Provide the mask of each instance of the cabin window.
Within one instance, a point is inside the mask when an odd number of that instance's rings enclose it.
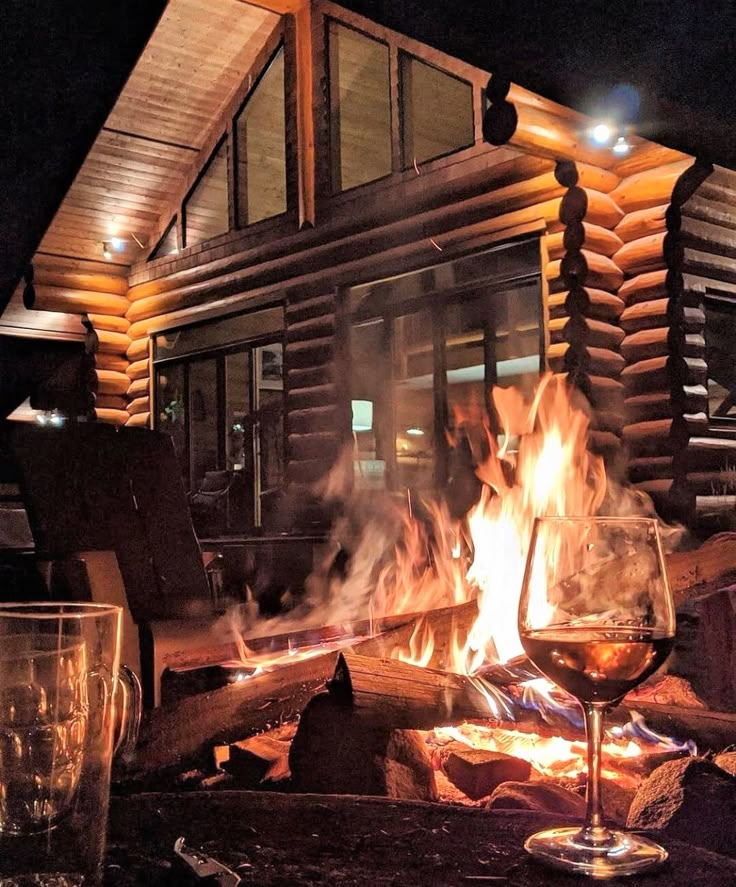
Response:
[[[736,299],[732,296],[710,294],[704,298],[706,359],[708,370],[708,396],[709,416],[712,424],[729,424],[736,423],[736,354],[733,343],[736,339]]]
[[[383,488],[427,491],[444,486],[453,470],[447,432],[457,441],[462,438],[462,424],[467,420],[478,420],[490,405],[489,392],[493,385],[515,386],[530,394],[544,364],[542,308],[538,244],[536,240],[494,248],[483,253],[349,290],[348,304],[352,317],[350,336],[350,382],[355,483],[358,488]]]
[[[178,239],[176,221],[176,216],[170,223],[165,232],[154,249],[149,258],[151,260],[165,256],[178,253]]]
[[[332,187],[335,192],[345,190],[386,176],[392,172],[390,83],[389,72],[389,49],[387,45],[330,19],[328,27],[330,113],[330,140]]]
[[[200,177],[184,203],[185,246],[190,247],[228,231],[229,224],[227,158],[228,146],[224,140],[213,154]]]
[[[235,136],[238,226],[242,227],[285,212],[287,208],[286,139],[284,76],[284,50],[279,49],[235,120]]]
[[[203,538],[251,533],[272,525],[283,485],[284,461],[283,308],[277,307],[158,334],[154,346],[157,428],[171,433],[179,459],[196,531]]]
[[[400,53],[401,128],[402,132],[402,167],[407,168],[470,146],[474,143],[473,91],[471,84],[404,53]]]

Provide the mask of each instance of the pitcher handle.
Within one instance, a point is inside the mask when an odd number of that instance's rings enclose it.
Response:
[[[114,756],[120,757],[124,760],[132,755],[137,741],[142,714],[142,689],[140,681],[136,673],[126,665],[122,664],[119,669],[117,685],[121,696],[121,704],[119,724],[119,734],[116,739],[113,752]]]

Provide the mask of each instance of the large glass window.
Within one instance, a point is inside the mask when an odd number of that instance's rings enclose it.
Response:
[[[450,442],[458,443],[463,422],[477,422],[489,408],[492,385],[515,386],[530,395],[543,365],[542,306],[537,241],[499,247],[484,253],[353,289],[348,292],[348,305],[352,312],[350,394],[352,404],[355,484],[361,489],[381,487],[427,491],[445,485],[451,461]]]
[[[181,464],[195,528],[201,537],[248,533],[271,525],[284,483],[283,308],[274,308],[157,335],[155,341],[157,428],[171,432]],[[239,331],[239,339],[233,340],[233,331]]]
[[[471,84],[446,73],[411,56],[402,53],[400,57],[402,142],[402,166],[406,168],[472,145],[474,141],[473,92]]]
[[[712,295],[706,297],[704,301],[706,323],[705,328],[706,360],[708,368],[708,398],[710,419],[715,423],[729,423],[736,422],[736,353],[733,346],[736,341],[736,301],[733,297]]]
[[[223,141],[213,155],[195,186],[184,203],[185,239],[185,246],[189,247],[228,231],[229,227],[228,185],[227,166],[227,142]]]
[[[387,45],[331,20],[328,28],[332,187],[334,191],[345,190],[380,178],[391,173],[391,116],[389,74],[389,51]]]
[[[237,216],[239,228],[282,213],[287,210],[286,169],[286,139],[284,73],[284,53],[282,48],[273,59],[235,121],[237,193]]]
[[[151,260],[168,255],[172,255],[178,253],[178,240],[176,222],[176,218],[174,218],[169,225],[166,231],[151,254],[149,258]]]

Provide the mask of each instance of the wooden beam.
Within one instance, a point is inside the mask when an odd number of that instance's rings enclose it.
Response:
[[[253,6],[281,15],[290,14],[296,14],[301,7],[305,6],[309,6],[309,0],[239,0],[246,5]]]
[[[313,47],[312,34],[313,22],[312,9],[310,0],[285,0],[286,4],[297,7],[293,10],[296,57],[296,111],[298,155],[299,228],[315,225],[315,173],[316,169],[315,148],[313,61]]]

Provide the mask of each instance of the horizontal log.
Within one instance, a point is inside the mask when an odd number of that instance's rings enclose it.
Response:
[[[118,354],[106,353],[95,353],[94,358],[96,367],[102,369],[126,373],[129,366],[129,362],[126,356]]]
[[[666,280],[668,272],[664,269],[644,273],[624,282],[618,290],[619,297],[628,305],[660,298],[665,298],[669,296]]]
[[[719,293],[736,296],[736,284],[718,281],[717,282],[710,278],[697,275],[693,273],[686,272],[682,275],[684,295],[691,296],[689,304],[697,307],[701,307],[702,298],[708,288],[716,287]]]
[[[658,478],[634,483],[634,488],[639,491],[645,493],[653,498],[656,504],[658,497],[666,497],[671,493],[674,484],[674,480],[670,478]]]
[[[617,351],[624,337],[623,331],[617,326],[587,317],[576,316],[567,320],[562,329],[563,339],[571,343],[584,343],[589,346]],[[550,332],[554,325],[550,321]]]
[[[127,400],[124,396],[118,395],[113,395],[99,394],[99,393],[95,395],[94,406],[97,410],[101,409],[128,410]]]
[[[89,313],[88,317],[95,330],[107,330],[120,333],[127,334],[130,324],[126,318],[118,316]]]
[[[661,327],[668,327],[669,323],[667,315],[669,299],[663,298],[633,304],[626,308],[620,316],[621,327],[629,334]]]
[[[617,458],[621,448],[621,441],[618,435],[612,433],[607,431],[600,431],[593,429],[588,433],[588,446],[592,452],[601,455],[606,459],[611,458]]]
[[[659,205],[628,213],[616,227],[615,232],[622,241],[626,243],[654,234],[666,231],[666,214],[669,204],[665,203]]]
[[[140,427],[150,427],[150,412],[142,412],[131,416],[126,423],[127,426]]]
[[[551,369],[556,372],[568,372],[576,370],[598,376],[602,375],[614,378],[618,376],[625,364],[625,359],[619,354],[604,348],[589,347],[575,348],[566,342],[550,345],[548,352],[548,360]]]
[[[336,453],[342,445],[342,439],[333,432],[317,432],[309,434],[289,434],[288,439],[288,446],[290,458],[297,461],[319,457],[332,453]]]
[[[287,477],[287,481],[302,484],[313,484],[318,482],[323,479],[332,466],[329,454],[325,454],[320,458],[315,458],[299,460],[293,459],[288,462],[286,471]]]
[[[731,258],[736,258],[736,230],[724,227],[700,220],[683,217],[681,221],[680,236],[683,246],[714,253],[722,257],[727,256]]]
[[[98,409],[94,408],[91,412],[92,417],[99,421],[117,425],[122,425],[126,424],[128,417],[127,410],[106,409],[102,408]]]
[[[683,254],[682,266],[684,272],[736,285],[736,263],[731,258],[689,248],[685,248]]]
[[[695,501],[695,507],[696,513],[699,519],[709,518],[716,518],[725,519],[731,522],[736,514],[736,495],[730,494],[720,494],[716,495],[705,495],[696,496]]]
[[[732,183],[727,183],[719,178],[715,172],[702,182],[696,194],[700,197],[713,201],[730,205],[732,207],[736,205],[736,189]]]
[[[308,410],[301,410],[290,412],[288,420],[290,431],[294,433],[305,433],[330,431],[338,434],[340,429],[343,418],[341,410],[335,404]]]
[[[623,431],[624,441],[629,444],[640,444],[645,441],[651,442],[654,447],[659,446],[662,440],[669,440],[673,425],[673,420],[668,418],[638,422],[633,424],[625,425]]]
[[[333,335],[335,326],[335,318],[334,314],[327,314],[317,318],[312,318],[296,323],[287,322],[286,331],[287,343],[302,341],[307,341]]]
[[[150,412],[150,396],[141,396],[134,399],[128,403],[126,407],[129,414],[134,415],[144,412]]]
[[[335,295],[331,294],[316,297],[294,303],[289,301],[286,306],[286,324],[297,323],[327,315],[333,314],[335,310]]]
[[[628,476],[633,482],[637,482],[661,478],[674,478],[674,462],[672,456],[644,456],[630,459],[628,463]]]
[[[127,366],[126,373],[131,380],[133,380],[150,375],[150,364],[148,358],[135,361]]]
[[[586,379],[584,392],[594,407],[615,410],[622,414],[624,389],[620,379],[589,374]]]
[[[56,266],[48,267],[41,263],[38,256],[33,259],[34,273],[34,281],[39,285],[46,287],[97,292],[122,296],[126,296],[128,291],[128,283],[127,276],[97,273],[86,273],[78,271],[65,270]]]
[[[671,392],[666,390],[659,392],[648,392],[625,399],[625,411],[627,419],[627,425],[655,419],[672,419],[674,414],[674,407]]]
[[[613,257],[613,260],[627,276],[633,276],[647,272],[659,270],[665,266],[665,258],[663,253],[664,233],[656,233],[625,243]]]
[[[118,332],[97,328],[95,328],[95,332],[98,341],[97,352],[113,353],[125,355],[131,343],[130,339],[126,334]]]
[[[648,359],[626,366],[620,375],[628,396],[632,396],[641,392],[663,390],[669,389],[671,379],[670,377],[667,357],[660,356]]]
[[[584,248],[590,251],[608,256],[612,256],[624,244],[614,231],[584,221],[580,226],[569,227],[564,230],[548,235],[547,240],[547,248],[550,259],[561,258],[567,250]]]
[[[25,306],[37,310],[84,314],[85,313],[124,316],[129,305],[128,298],[112,293],[106,293],[58,287],[50,287],[39,284],[34,284],[35,298],[32,305]]]
[[[703,194],[703,188],[707,184],[707,180],[686,203],[682,206],[681,211],[682,218],[695,219],[732,230],[736,230],[736,204],[730,204],[706,198]]]
[[[625,213],[631,213],[641,209],[670,202],[677,181],[684,171],[692,167],[692,159],[687,159],[638,173],[623,179],[616,189],[612,192],[611,196]]]
[[[290,389],[287,393],[287,408],[289,411],[294,410],[304,409],[332,404],[337,402],[337,387],[333,384],[306,388]]]
[[[550,294],[548,300],[551,316],[559,316],[563,314],[580,313],[593,319],[605,322],[615,321],[623,311],[624,303],[618,296],[603,290],[592,287],[584,287],[587,298],[584,305],[576,304],[574,310],[565,306],[569,291],[563,290],[558,293]]]
[[[129,380],[127,374],[114,371],[96,368],[94,371],[97,379],[97,392],[100,394],[114,394],[121,395],[126,394],[129,384]]]
[[[662,355],[666,356],[669,351],[668,343],[669,327],[660,327],[662,328],[646,329],[627,335],[621,344],[621,352],[629,363],[633,363]]]
[[[126,392],[129,398],[134,399],[141,396],[147,396],[149,392],[150,382],[150,377],[143,377],[130,381],[126,374]]]
[[[613,196],[590,188],[584,188],[587,199],[587,207],[584,218],[586,222],[613,230],[622,220],[624,213]]]
[[[608,411],[596,408],[593,413],[591,421],[591,428],[598,431],[609,432],[621,437],[623,425],[623,417],[620,411]]]
[[[147,335],[137,338],[131,337],[132,341],[126,353],[127,357],[132,361],[136,361],[144,358],[148,358],[149,350],[149,339]]]
[[[288,388],[300,388],[324,385],[329,384],[335,381],[335,364],[331,361],[320,366],[300,368],[290,368],[287,373],[288,383]]]
[[[728,495],[736,493],[736,472],[732,466],[708,471],[687,471],[686,478],[689,490],[697,495],[706,496]]]
[[[610,258],[590,252],[582,249],[579,254],[566,256],[560,260],[549,262],[545,269],[545,277],[550,282],[550,286],[559,289],[569,288],[573,274],[575,282],[595,288],[617,291],[623,281],[624,275],[618,267]]]

